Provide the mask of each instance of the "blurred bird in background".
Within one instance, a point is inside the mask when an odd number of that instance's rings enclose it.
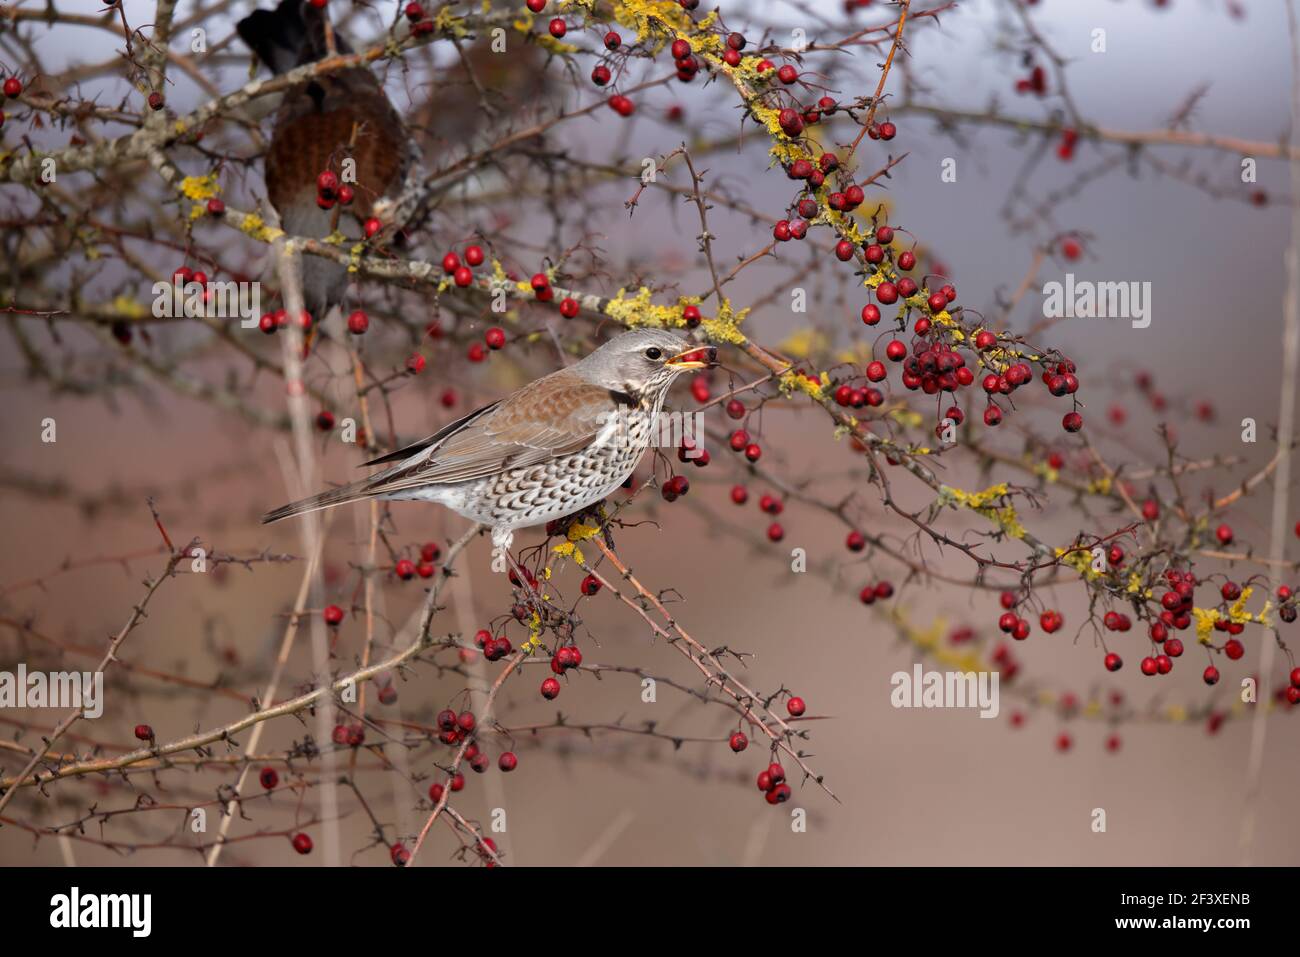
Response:
[[[265,179],[268,197],[280,217],[283,230],[293,235],[322,239],[337,229],[350,237],[360,236],[379,199],[399,191],[416,153],[401,119],[372,71],[361,65],[319,75],[287,91],[275,116],[273,133],[265,159]],[[344,38],[334,33],[325,11],[304,0],[282,0],[274,10],[257,10],[237,23],[238,35],[273,73],[280,74],[333,55],[354,52]],[[304,307],[318,320],[344,296],[348,276],[346,266],[313,255],[301,258]]]

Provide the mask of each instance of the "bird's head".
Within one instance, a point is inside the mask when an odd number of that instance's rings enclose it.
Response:
[[[716,347],[696,345],[666,330],[646,328],[625,332],[613,338],[574,366],[574,370],[589,381],[607,388],[639,397],[667,389],[675,377],[683,372],[717,366]]]

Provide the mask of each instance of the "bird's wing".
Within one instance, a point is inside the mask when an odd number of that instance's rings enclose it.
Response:
[[[376,476],[367,489],[373,494],[383,494],[428,484],[455,483],[487,476],[504,470],[543,463],[586,447],[611,423],[611,415],[632,402],[626,395],[579,380],[567,370],[562,370],[521,389],[481,415],[467,417],[462,424],[402,464]]]
[[[361,463],[361,467],[408,460],[416,455],[438,445],[476,419],[494,410],[501,402],[497,401],[477,409],[448,424],[430,436],[371,460]]]

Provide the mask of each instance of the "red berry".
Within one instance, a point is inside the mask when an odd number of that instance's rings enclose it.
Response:
[[[344,617],[344,610],[338,605],[331,604],[326,607],[323,612],[323,617],[327,625],[336,626],[342,622]]]
[[[806,709],[806,704],[802,698],[797,696],[789,699],[787,703],[787,711],[793,717],[798,717],[804,714]]]
[[[746,735],[742,731],[737,731],[732,733],[729,739],[729,745],[732,751],[738,753],[745,750],[748,745],[748,740]]]
[[[551,35],[556,38],[561,38],[567,33],[567,25],[563,19],[558,17],[553,19],[549,22],[548,29]]]
[[[1225,523],[1219,525],[1215,531],[1216,537],[1220,544],[1226,546],[1232,544],[1234,537],[1234,532],[1230,525]]]
[[[369,322],[367,314],[364,311],[356,310],[349,315],[347,321],[347,327],[350,333],[357,335],[361,335],[367,331]]]
[[[1122,666],[1122,660],[1118,654],[1112,652],[1106,655],[1104,661],[1105,666],[1108,671],[1115,672],[1119,670]]]
[[[396,564],[394,570],[398,577],[403,580],[408,580],[414,577],[416,573],[415,566],[413,562],[407,559],[401,559]]]
[[[271,790],[278,786],[279,778],[278,772],[273,768],[268,766],[263,768],[259,775],[259,780],[263,788],[267,790]]]
[[[1232,638],[1227,641],[1224,646],[1224,652],[1230,660],[1238,660],[1244,656],[1245,652],[1244,645],[1237,638]]]
[[[295,851],[301,855],[305,855],[311,852],[313,848],[313,843],[310,837],[306,833],[299,832],[292,837],[292,845]]]
[[[146,724],[140,724],[134,727],[134,736],[138,739],[144,741],[152,741],[154,738],[154,732],[150,725]]]
[[[501,771],[506,772],[510,772],[517,768],[518,764],[517,756],[512,752],[504,752],[499,756],[498,765]]]
[[[792,795],[792,791],[788,785],[783,783],[777,785],[767,792],[765,797],[768,803],[774,805],[786,802]]]
[[[552,700],[556,698],[560,692],[560,683],[555,678],[551,677],[543,681],[541,687],[541,695],[548,700]]]
[[[494,350],[499,350],[504,347],[506,340],[506,336],[504,330],[499,327],[492,327],[485,332],[484,336],[484,340],[488,347]]]
[[[383,226],[379,219],[372,217],[365,221],[364,226],[364,234],[366,239],[372,238],[382,230]]]

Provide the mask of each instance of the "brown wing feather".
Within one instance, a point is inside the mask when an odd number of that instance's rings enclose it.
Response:
[[[351,70],[294,90],[280,111],[266,161],[267,194],[273,206],[282,212],[289,204],[314,193],[317,174],[327,169],[341,174],[343,157],[351,155],[356,164],[355,200],[350,211],[361,220],[371,215],[374,202],[400,185],[406,157],[401,122],[376,80],[367,70]]]
[[[408,466],[400,466],[378,476],[370,489],[376,495],[427,484],[462,482],[508,469],[543,463],[579,450],[591,443],[619,404],[609,390],[579,380],[565,369],[533,383],[501,401],[491,412],[467,423],[465,427],[448,436],[428,457]]]

